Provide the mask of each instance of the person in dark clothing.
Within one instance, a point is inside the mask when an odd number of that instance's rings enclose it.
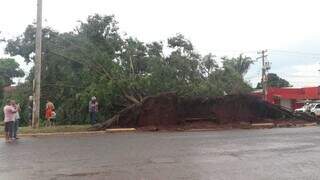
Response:
[[[90,121],[91,125],[94,125],[97,121],[98,105],[98,104],[97,100],[95,96],[94,95],[91,99],[91,101],[89,103],[89,107]]]
[[[33,109],[33,97],[31,96],[29,97],[28,110],[28,123],[30,127],[32,127],[32,123]]]

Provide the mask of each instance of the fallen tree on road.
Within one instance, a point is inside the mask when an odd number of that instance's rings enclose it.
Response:
[[[259,123],[268,122],[276,120],[299,120],[315,122],[317,118],[301,114],[297,115],[279,106],[267,102],[257,97],[250,95],[229,95],[221,97],[179,97],[174,93],[164,93],[156,96],[150,96],[143,99],[141,103],[137,103],[126,108],[113,117],[100,124],[95,125],[91,130],[103,130],[112,127],[130,128],[133,127],[149,127],[164,128],[174,126],[183,126],[185,123],[201,121],[208,121],[220,125],[226,124],[255,123]]]

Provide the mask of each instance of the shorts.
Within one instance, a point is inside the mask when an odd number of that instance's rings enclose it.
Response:
[[[13,131],[13,127],[14,123],[13,121],[8,121],[10,122],[5,122],[5,131],[6,133],[11,132]]]

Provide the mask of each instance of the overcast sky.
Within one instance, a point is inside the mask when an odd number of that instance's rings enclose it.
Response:
[[[272,68],[270,72],[275,72],[296,86],[309,86],[320,85],[320,35],[320,24],[318,20],[320,16],[320,2],[308,0],[299,1],[291,0],[156,0],[137,0],[133,1],[127,0],[43,0],[43,17],[45,26],[50,26],[61,32],[72,31],[79,20],[85,20],[87,16],[97,13],[105,15],[114,14],[119,22],[120,28],[122,32],[146,42],[163,40],[178,33],[182,33],[191,40],[198,51],[203,54],[211,52],[219,56],[225,55],[235,56],[242,52],[254,58],[257,57],[256,50],[269,49],[269,59],[272,63]],[[1,36],[12,38],[22,33],[27,25],[35,21],[36,15],[36,0],[1,0],[0,25]],[[254,85],[260,78],[261,62],[257,62],[246,76]],[[27,71],[29,67],[24,64],[19,60],[23,68]],[[0,57],[5,57],[1,49]]]

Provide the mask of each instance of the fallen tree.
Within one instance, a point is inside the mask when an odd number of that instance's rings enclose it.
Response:
[[[225,124],[256,123],[269,122],[273,120],[290,120],[295,119],[299,120],[316,121],[316,118],[306,115],[299,114],[299,115],[293,113],[288,110],[276,105],[267,102],[257,97],[250,95],[229,95],[221,97],[179,97],[174,93],[165,93],[155,96],[150,96],[143,99],[141,103],[137,103],[126,108],[110,119],[100,124],[95,125],[91,130],[103,130],[112,127],[120,127],[124,128],[139,127],[146,127],[150,126],[158,128],[163,128],[182,125],[189,122],[204,121],[208,121],[221,125]]]

